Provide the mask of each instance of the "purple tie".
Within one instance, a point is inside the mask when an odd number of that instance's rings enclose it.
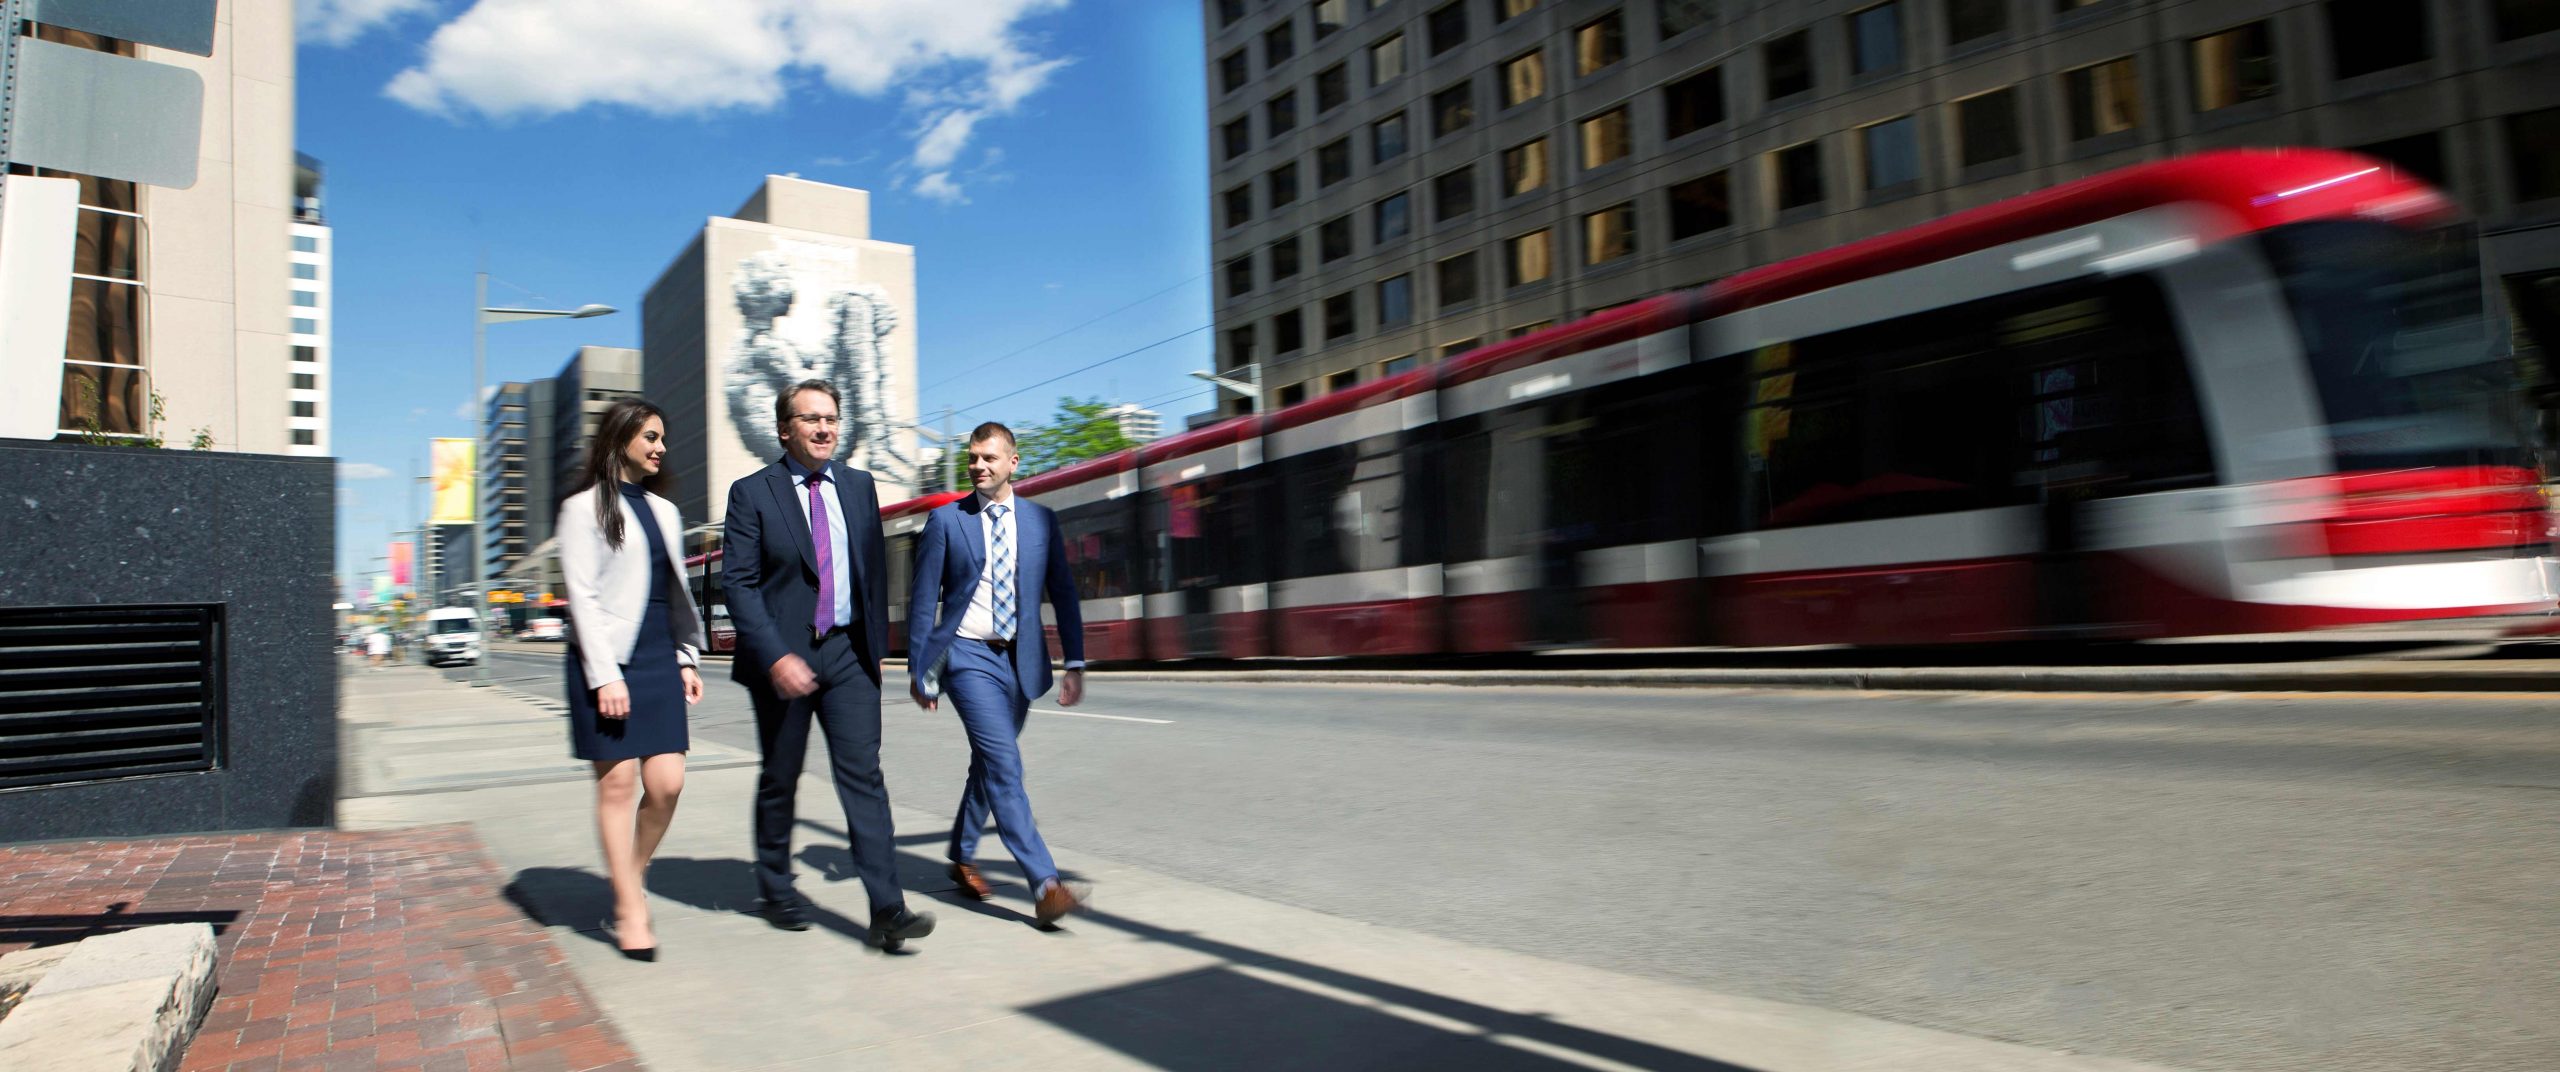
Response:
[[[822,474],[813,473],[808,480],[810,525],[815,548],[818,577],[818,596],[813,621],[813,632],[822,635],[834,626],[833,611],[835,602],[832,546],[827,514],[821,494]]]

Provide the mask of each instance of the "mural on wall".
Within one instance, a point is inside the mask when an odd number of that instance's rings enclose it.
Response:
[[[730,287],[743,321],[724,373],[729,416],[742,444],[753,457],[770,457],[777,453],[774,403],[777,389],[811,378],[830,381],[841,394],[840,443],[847,449],[846,462],[872,471],[884,483],[915,486],[914,462],[901,448],[889,410],[890,373],[887,343],[901,316],[883,288],[853,280],[852,264],[841,250],[785,243],[782,247],[750,255],[739,260]]]

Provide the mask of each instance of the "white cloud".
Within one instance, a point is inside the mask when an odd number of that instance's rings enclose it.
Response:
[[[394,76],[386,94],[421,111],[452,117],[475,114],[499,120],[553,116],[597,104],[657,115],[705,115],[731,109],[767,109],[780,105],[794,80],[813,76],[832,89],[866,98],[897,97],[918,121],[909,166],[923,176],[912,185],[919,194],[948,202],[964,200],[951,172],[986,119],[1012,113],[1069,62],[1039,55],[1019,27],[1026,18],[1066,7],[1067,0],[530,0],[478,0],[429,38],[422,61]],[[333,0],[338,3],[405,4],[409,0]]]
[[[297,39],[327,46],[347,46],[371,31],[406,17],[430,13],[434,10],[434,0],[295,0]]]
[[[365,480],[386,478],[394,475],[390,469],[373,463],[341,461],[337,466],[337,475],[342,480]]]

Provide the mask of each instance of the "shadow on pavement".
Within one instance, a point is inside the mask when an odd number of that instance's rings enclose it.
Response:
[[[207,923],[219,939],[239,920],[239,912],[227,910],[131,912],[131,902],[116,902],[102,912],[37,915],[0,915],[0,946],[26,945],[31,948],[72,943],[91,937],[162,924]]]

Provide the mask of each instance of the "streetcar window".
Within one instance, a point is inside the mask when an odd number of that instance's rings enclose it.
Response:
[[[1397,435],[1370,437],[1355,444],[1321,449],[1281,460],[1274,467],[1283,502],[1283,577],[1298,578],[1384,569],[1408,564],[1404,536],[1405,471],[1402,446]]]
[[[1261,514],[1260,481],[1237,472],[1205,476],[1148,493],[1144,531],[1153,542],[1148,591],[1158,593],[1220,588],[1265,581],[1262,565],[1265,525]]]
[[[1704,426],[1728,426],[1726,421],[1701,422],[1705,393],[1697,384],[1704,372],[1683,370],[1641,380],[1619,382],[1450,422],[1440,467],[1447,561],[1456,563],[1683,539],[1708,531],[1729,531],[1729,522],[1707,523],[1709,504],[1729,502],[1731,460],[1706,456],[1717,445],[1688,431]]]
[[[1116,598],[1134,593],[1129,504],[1122,500],[1109,500],[1057,510],[1056,515],[1069,567],[1074,577],[1080,599]]]

